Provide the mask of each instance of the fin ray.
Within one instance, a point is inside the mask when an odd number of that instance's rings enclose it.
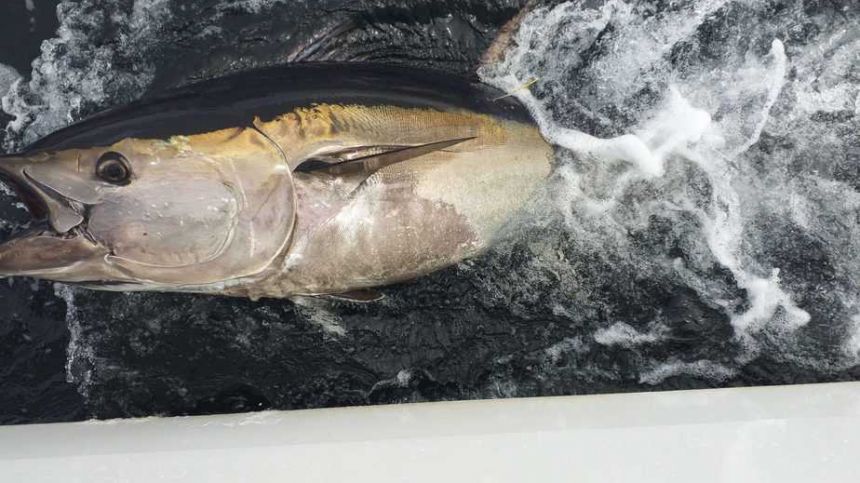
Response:
[[[477,138],[474,136],[433,142],[414,146],[367,146],[360,148],[353,148],[335,153],[330,153],[323,157],[316,157],[304,161],[296,167],[295,171],[305,173],[322,173],[332,176],[351,179],[354,184],[353,195],[360,190],[371,176],[383,168],[419,157],[433,152],[440,151],[453,146]]]
[[[359,303],[363,304],[376,302],[385,298],[381,292],[373,289],[358,289],[356,290],[334,294],[327,294],[317,295],[313,297],[327,300],[345,302]]]
[[[474,139],[475,136],[441,141],[414,146],[403,147],[377,154],[373,154],[341,162],[330,166],[325,169],[329,174],[340,176],[345,175],[363,174],[369,176],[383,168],[437,151]]]

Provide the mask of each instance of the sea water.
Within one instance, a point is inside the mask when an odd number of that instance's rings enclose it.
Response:
[[[10,321],[34,316],[36,304],[52,299],[66,307],[66,316],[43,315],[70,329],[66,366],[57,370],[79,391],[88,414],[98,416],[172,414],[485,397],[501,397],[857,379],[860,360],[860,63],[860,10],[850,2],[756,1],[746,0],[651,2],[577,0],[539,7],[528,15],[502,61],[478,71],[482,80],[515,96],[531,111],[546,139],[556,146],[555,168],[548,182],[491,253],[415,282],[385,289],[386,301],[366,307],[260,302],[182,295],[96,293],[38,283],[29,303],[18,285],[2,295],[31,304],[8,316]],[[57,35],[46,41],[28,76],[0,69],[3,110],[10,116],[5,147],[11,151],[97,110],[133,100],[148,89],[187,82],[192,69],[201,77],[278,62],[290,41],[285,19],[315,15],[309,2],[224,1],[194,2],[84,0],[59,2]],[[405,23],[409,10],[386,9],[372,30],[359,27],[333,42],[332,58],[411,61],[392,45],[406,44],[415,64],[462,68],[455,55],[423,50],[428,38],[451,37],[446,46],[478,55],[494,11],[514,11],[514,3],[497,0],[471,12],[471,2],[442,2]],[[4,230],[23,214],[9,215]]]

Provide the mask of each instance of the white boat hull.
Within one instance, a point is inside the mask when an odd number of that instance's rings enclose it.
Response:
[[[0,482],[182,482],[419,481],[518,482],[535,481],[616,482],[860,482],[860,382],[772,387],[415,404],[209,416],[0,427]]]

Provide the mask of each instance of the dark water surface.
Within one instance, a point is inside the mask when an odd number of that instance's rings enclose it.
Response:
[[[480,72],[485,81],[513,90],[534,78],[533,94],[515,92],[538,116],[545,135],[558,145],[556,173],[528,210],[510,226],[509,237],[488,255],[414,282],[384,289],[387,297],[381,304],[297,306],[288,301],[251,301],[184,295],[99,293],[19,279],[0,283],[0,422],[11,423],[441,400],[754,385],[860,379],[860,60],[860,9],[853,2],[784,0],[645,2],[598,0],[548,3],[528,18],[505,63]],[[466,1],[223,0],[176,2],[159,0],[35,1],[31,12],[24,0],[3,4],[0,61],[28,78],[14,85],[10,68],[1,71],[6,149],[13,150],[89,113],[170,87],[239,70],[297,60],[383,61],[470,73],[497,30],[524,3],[516,0]],[[28,219],[11,196],[0,193],[0,237]]]

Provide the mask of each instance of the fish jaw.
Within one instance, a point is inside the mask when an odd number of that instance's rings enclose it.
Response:
[[[0,245],[0,277],[27,276],[66,282],[85,282],[106,278],[102,268],[104,257],[108,255],[107,251],[96,243],[80,235],[61,235],[47,231],[43,231],[16,238]]]

